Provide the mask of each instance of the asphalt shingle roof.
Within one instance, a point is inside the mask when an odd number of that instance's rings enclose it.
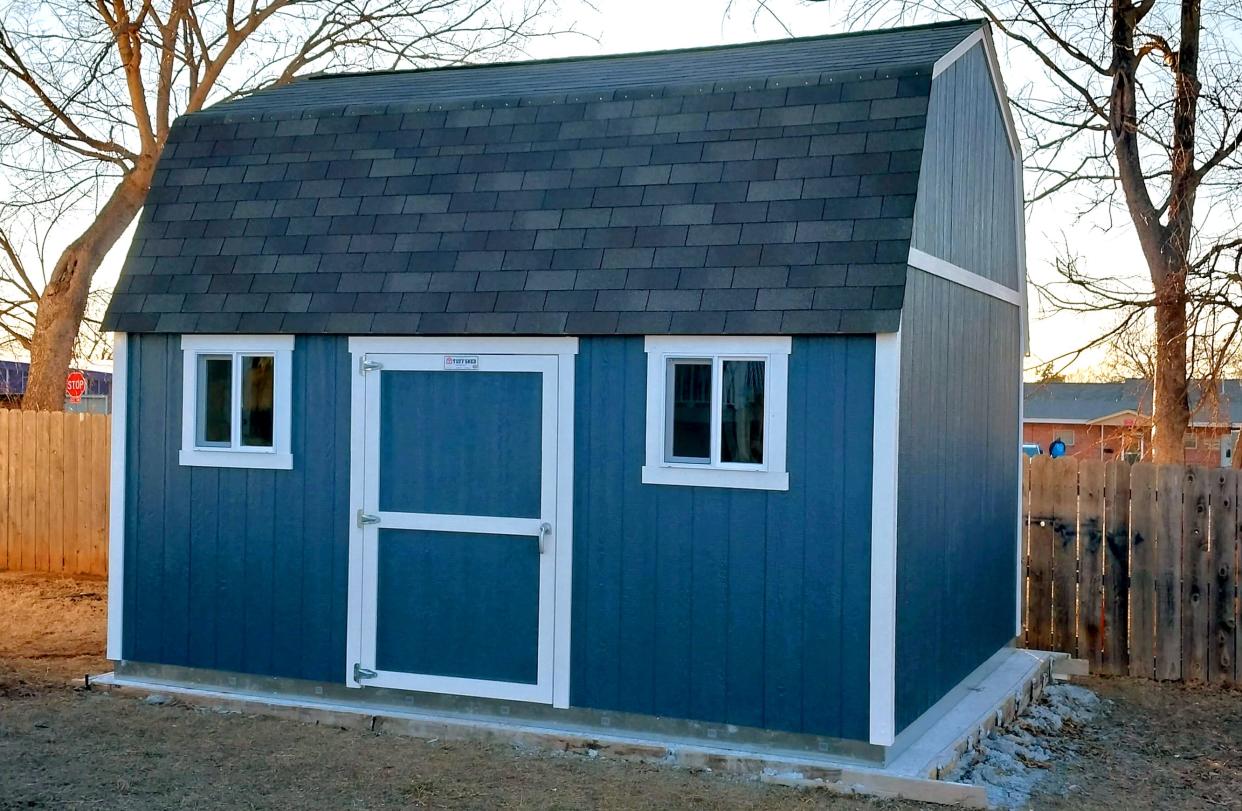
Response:
[[[655,54],[308,79],[181,118],[172,130],[104,325],[117,331],[461,334],[837,333],[895,331],[901,309],[932,64],[980,25],[958,24]]]

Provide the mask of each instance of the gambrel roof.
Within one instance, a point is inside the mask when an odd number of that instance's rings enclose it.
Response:
[[[983,25],[965,22],[884,31],[670,52],[416,71],[313,77],[180,118],[172,130],[106,319],[105,328],[128,332],[232,332],[448,334],[863,333],[896,330],[902,304],[933,64]]]

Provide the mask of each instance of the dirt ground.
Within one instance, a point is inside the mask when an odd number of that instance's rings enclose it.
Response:
[[[501,746],[442,743],[165,705],[74,688],[68,680],[104,670],[105,583],[0,573],[0,809],[170,808],[313,809],[477,808],[572,809],[582,808],[913,809],[929,806],[841,797],[818,791],[797,791],[714,775],[577,756],[538,754]],[[1069,753],[1052,769],[1033,801],[1036,808],[1242,808],[1242,692],[1113,679],[1090,679],[1083,682],[1107,700],[1102,717],[1063,742]]]

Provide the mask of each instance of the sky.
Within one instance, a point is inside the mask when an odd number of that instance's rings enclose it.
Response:
[[[583,35],[535,40],[527,50],[531,58],[543,58],[670,49],[782,38],[789,34],[766,13],[754,17],[752,0],[736,0],[732,14],[724,15],[728,0],[592,0],[590,5],[561,0]],[[1027,208],[1028,277],[1035,284],[1056,280],[1054,263],[1062,247],[1069,244],[1082,261],[1082,267],[1094,275],[1123,276],[1146,273],[1136,237],[1122,216],[1112,228],[1099,217],[1081,222],[1076,218],[1072,199],[1058,198]],[[1033,287],[1029,292],[1031,345],[1026,364],[1028,372],[1059,356],[1072,352],[1109,328],[1112,322],[1106,317],[1045,311]],[[794,36],[810,36],[845,31],[841,2],[802,3],[791,0],[769,0]],[[998,42],[1004,74],[1010,86],[1035,73],[1029,57]],[[114,283],[132,233],[132,227],[108,256],[96,277],[96,287],[107,287]],[[1083,357],[1072,369],[1082,370],[1101,360],[1101,353],[1095,351]]]

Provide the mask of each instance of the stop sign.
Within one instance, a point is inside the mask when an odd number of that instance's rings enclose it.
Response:
[[[83,372],[75,370],[67,374],[66,383],[66,393],[71,403],[76,404],[80,403],[87,389],[87,381]]]

